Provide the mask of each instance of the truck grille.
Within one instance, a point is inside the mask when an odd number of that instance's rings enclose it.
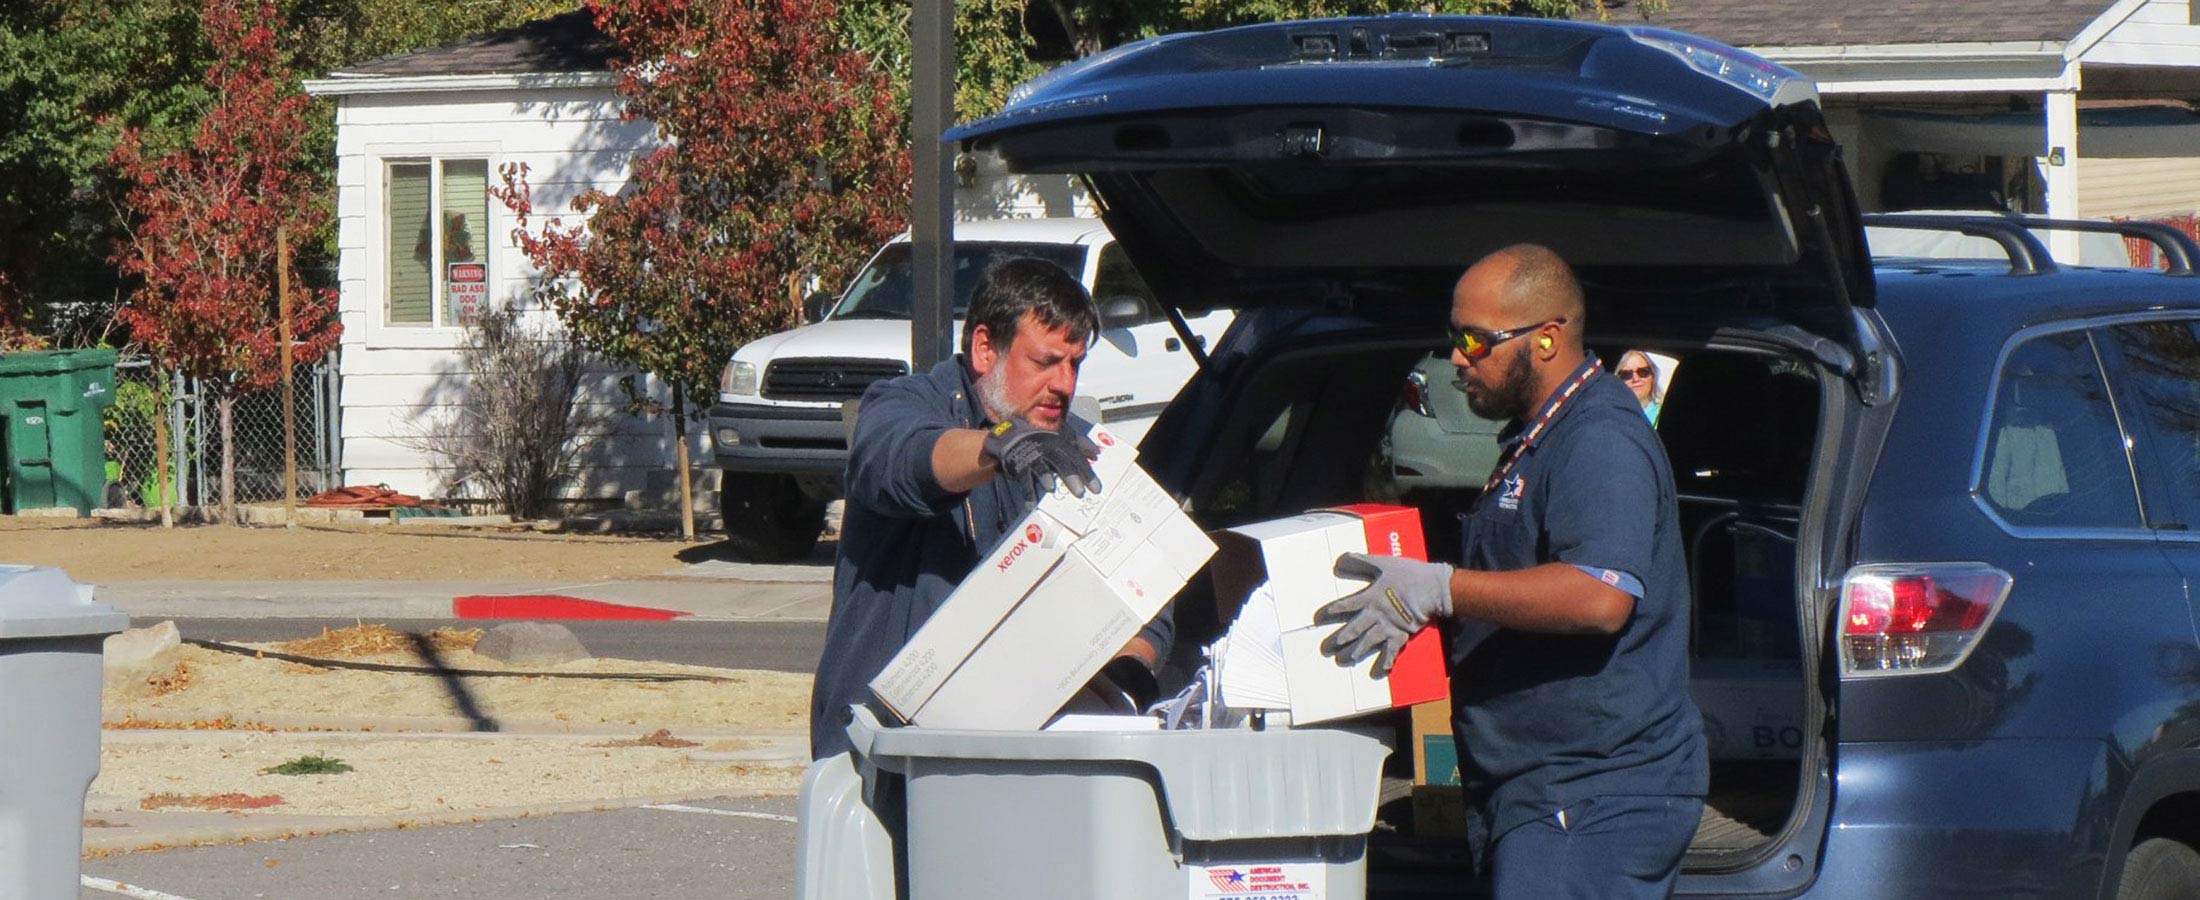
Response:
[[[818,358],[796,358],[775,361],[767,367],[761,393],[764,398],[776,400],[836,402],[859,399],[871,384],[906,374],[908,366],[898,361],[870,359]]]

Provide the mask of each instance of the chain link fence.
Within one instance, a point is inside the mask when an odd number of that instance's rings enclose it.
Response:
[[[107,495],[104,505],[116,507],[158,506],[158,465],[163,452],[168,457],[171,500],[179,506],[215,506],[221,502],[222,438],[219,403],[203,383],[161,371],[143,358],[126,358],[117,365],[117,402],[106,411]],[[303,499],[337,485],[340,472],[336,368],[333,359],[296,367],[293,382],[298,499]],[[278,502],[284,498],[284,433],[282,393],[280,387],[238,396],[233,403],[231,437],[235,450],[235,501],[240,504]],[[166,447],[161,446],[160,422],[167,420]]]

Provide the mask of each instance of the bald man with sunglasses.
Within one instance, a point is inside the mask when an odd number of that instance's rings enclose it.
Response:
[[[1372,584],[1321,609],[1316,621],[1343,623],[1322,648],[1344,665],[1374,657],[1377,671],[1386,672],[1408,636],[1431,622],[1442,629],[1451,681],[1454,731],[1469,808],[1469,839],[1484,886],[1494,898],[1660,898],[1668,896],[1701,814],[1709,774],[1701,717],[1689,695],[1689,590],[1669,462],[1632,392],[1584,350],[1582,289],[1568,265],[1549,248],[1524,244],[1500,249],[1470,267],[1454,286],[1450,324],[1458,386],[1477,416],[1504,421],[1499,462],[1464,520],[1461,566],[1356,553],[1339,558],[1336,573]]]

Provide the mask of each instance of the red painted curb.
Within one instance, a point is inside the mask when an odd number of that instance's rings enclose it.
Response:
[[[453,615],[460,619],[529,619],[666,621],[690,615],[690,612],[633,606],[557,595],[470,595],[453,598]]]

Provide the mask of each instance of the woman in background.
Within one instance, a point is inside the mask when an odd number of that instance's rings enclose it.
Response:
[[[1651,423],[1655,425],[1662,407],[1664,392],[1663,387],[1659,382],[1657,369],[1646,354],[1639,350],[1629,350],[1620,357],[1614,371],[1634,394],[1644,413]]]

